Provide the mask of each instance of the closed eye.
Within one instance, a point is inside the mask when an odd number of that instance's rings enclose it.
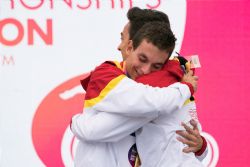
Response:
[[[154,66],[153,64],[153,69],[158,70],[160,70],[163,66],[163,64],[155,64]]]
[[[146,56],[144,55],[140,55],[139,57],[139,61],[143,63],[147,63],[148,60]]]

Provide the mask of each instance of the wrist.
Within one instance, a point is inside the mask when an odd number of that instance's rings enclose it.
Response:
[[[207,144],[206,139],[202,136],[201,136],[203,143],[201,149],[196,152],[195,151],[195,156],[201,156],[204,152],[206,150]]]

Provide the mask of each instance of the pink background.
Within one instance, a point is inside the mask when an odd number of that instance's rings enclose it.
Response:
[[[219,145],[220,153],[219,161],[217,165],[222,167],[227,166],[248,166],[249,162],[250,138],[249,132],[250,124],[250,111],[248,95],[250,94],[250,76],[249,72],[250,68],[249,64],[250,40],[250,1],[246,0],[237,0],[233,1],[223,0],[209,0],[205,1],[199,0],[187,0],[187,19],[184,38],[182,46],[181,54],[199,54],[202,68],[197,71],[200,78],[199,83],[199,89],[197,94],[199,118],[203,126],[203,130],[213,135]]]
[[[199,55],[202,68],[198,69],[196,72],[199,77],[199,88],[196,96],[198,107],[199,118],[203,126],[203,130],[213,136],[217,142],[219,147],[219,160],[217,166],[248,166],[248,152],[250,149],[248,142],[250,138],[248,134],[249,124],[249,110],[247,97],[248,91],[250,94],[248,81],[250,80],[248,72],[250,68],[247,64],[247,53],[250,52],[250,19],[249,1],[230,1],[222,0],[218,1],[212,0],[207,1],[195,0],[187,0],[187,14],[185,32],[181,50],[182,55],[198,54]],[[72,115],[79,112],[82,106],[82,101],[83,95],[77,95],[68,103],[60,103],[53,100],[57,94],[63,90],[67,90],[76,85],[81,77],[78,76],[67,81],[55,88],[44,100],[38,108],[33,121],[37,123],[33,127],[33,139],[34,145],[39,156],[47,166],[63,166],[59,150],[62,134],[67,125]],[[60,118],[49,114],[59,114],[55,112],[51,113],[46,110],[53,103],[57,103],[58,112],[62,112],[60,108],[64,108],[67,113],[63,112]],[[55,135],[55,139],[50,147],[46,146],[52,135]],[[47,119],[48,115],[51,118],[56,118],[58,121],[51,119]],[[75,106],[71,106],[74,102]],[[49,137],[41,137],[44,135]]]
[[[198,54],[202,67],[196,71],[199,78],[199,88],[196,96],[198,107],[199,118],[203,126],[203,130],[213,136],[217,142],[219,147],[219,160],[217,166],[242,166],[248,166],[248,153],[250,149],[248,142],[250,138],[248,134],[250,110],[248,103],[247,96],[250,92],[248,83],[250,79],[248,71],[250,70],[248,64],[247,55],[250,51],[250,9],[250,1],[246,1],[206,0],[187,0],[187,14],[185,32],[181,50],[182,55]],[[47,166],[63,166],[59,152],[60,146],[60,140],[54,140],[54,144],[49,147],[46,146],[50,138],[42,137],[44,135],[48,136],[59,135],[54,139],[61,139],[63,132],[74,113],[78,113],[82,106],[82,101],[83,95],[75,96],[69,104],[63,103],[59,103],[56,107],[65,109],[72,112],[65,114],[58,118],[57,123],[49,123],[54,120],[50,119],[46,119],[50,114],[46,112],[46,108],[50,106],[53,101],[55,95],[62,90],[68,89],[78,84],[78,80],[82,77],[76,77],[60,85],[52,91],[40,105],[34,118],[33,135],[33,139],[34,145],[39,156]],[[71,104],[76,104],[75,109]],[[51,115],[52,119],[57,117]],[[42,124],[46,124],[43,126],[38,126]],[[37,123],[40,119],[41,123]]]

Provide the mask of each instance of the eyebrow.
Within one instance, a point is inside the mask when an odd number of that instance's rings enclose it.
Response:
[[[144,54],[141,53],[140,56],[148,60],[148,57]],[[163,63],[154,63],[154,65],[159,65],[163,66],[165,64]]]

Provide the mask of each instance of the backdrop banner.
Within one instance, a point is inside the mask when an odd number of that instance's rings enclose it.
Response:
[[[247,63],[247,55],[250,51],[249,47],[250,39],[250,14],[249,9],[250,1],[246,0],[231,1],[225,0],[212,0],[208,1],[196,0],[49,0],[0,0],[0,166],[7,167],[25,166],[30,167],[64,167],[62,166],[73,167],[73,160],[77,142],[69,128],[71,117],[75,114],[81,112],[83,108],[84,92],[80,85],[80,81],[96,66],[106,60],[122,60],[121,54],[117,49],[120,39],[120,32],[128,21],[126,15],[129,8],[136,6],[141,8],[161,10],[169,16],[173,31],[177,38],[177,45],[175,50],[185,56],[198,55],[202,67],[195,71],[199,78],[199,87],[196,95],[198,110],[198,115],[203,128],[202,135],[207,139],[209,151],[207,156],[202,162],[206,167],[223,166],[247,166],[250,136],[246,134],[249,128],[250,108],[248,104],[247,97],[250,93],[249,83],[250,79],[249,74],[250,67]]]

